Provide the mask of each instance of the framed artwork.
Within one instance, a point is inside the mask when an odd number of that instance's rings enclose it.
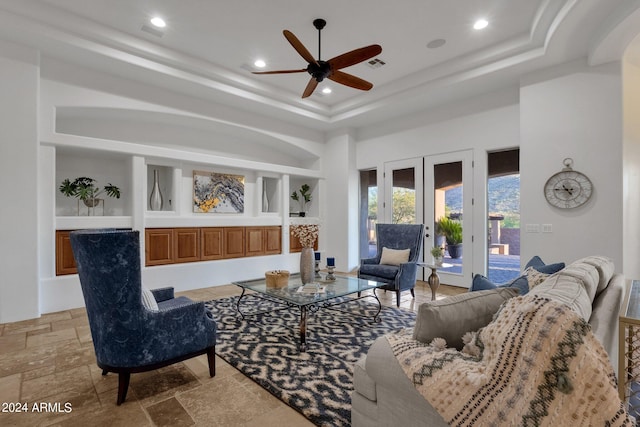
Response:
[[[244,213],[244,176],[240,175],[226,174],[202,171],[193,171],[193,213]]]

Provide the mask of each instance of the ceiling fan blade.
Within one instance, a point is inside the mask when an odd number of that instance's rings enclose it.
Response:
[[[333,70],[337,70],[351,66],[371,58],[378,55],[382,52],[381,46],[376,44],[353,50],[333,58],[327,61]]]
[[[312,77],[306,87],[303,93],[302,98],[305,98],[311,95],[317,86],[318,85],[318,81],[314,78]]]
[[[336,70],[328,77],[331,80],[344,85],[354,88],[366,91],[370,90],[373,86],[373,84],[360,78],[344,72]]]
[[[285,37],[298,53],[309,63],[313,64],[318,65],[317,61],[312,55],[299,40],[294,34],[287,30],[284,30],[283,33]]]
[[[266,71],[255,71],[251,73],[255,74],[281,74],[292,73],[307,72],[307,69],[298,69],[294,70],[286,70]]]

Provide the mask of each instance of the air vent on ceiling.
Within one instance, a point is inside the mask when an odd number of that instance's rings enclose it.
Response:
[[[164,33],[162,31],[152,27],[145,25],[144,24],[141,28],[141,30],[157,37],[162,37]]]
[[[379,68],[386,64],[386,63],[378,58],[375,58],[367,62],[367,64],[369,67],[374,69]]]

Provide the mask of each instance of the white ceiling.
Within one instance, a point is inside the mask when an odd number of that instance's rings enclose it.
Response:
[[[613,27],[640,6],[639,1],[627,0],[398,0],[327,0],[320,2],[293,0],[244,0],[222,1],[187,0],[0,0],[0,37],[36,46],[43,51],[43,58],[55,57],[191,94],[230,106],[288,120],[318,129],[365,125],[380,120],[516,84],[522,75],[555,64],[590,55],[611,59],[598,50]],[[281,75],[254,75],[250,73],[253,61],[259,57],[267,61],[267,69],[302,69],[307,65],[282,35],[284,28],[292,31],[315,57],[318,53],[318,33],[311,23],[316,18],[324,18],[328,24],[322,32],[322,60],[370,44],[380,44],[384,51],[377,57],[387,64],[375,70],[361,63],[343,70],[374,83],[372,91],[363,92],[328,81],[318,87],[330,86],[334,92],[325,96],[319,91],[303,101],[300,96],[309,78],[306,73]],[[153,15],[162,16],[168,24],[160,38],[141,29]],[[484,31],[472,30],[473,21],[485,17],[490,23]],[[429,49],[426,44],[435,39],[447,40],[441,48]]]

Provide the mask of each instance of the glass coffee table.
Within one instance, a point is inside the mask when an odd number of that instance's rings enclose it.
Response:
[[[300,312],[299,335],[299,348],[301,352],[306,351],[306,328],[308,313],[317,311],[321,309],[332,309],[336,306],[365,298],[373,298],[378,303],[377,311],[372,318],[373,322],[380,322],[379,314],[381,310],[381,304],[375,292],[378,287],[385,285],[385,283],[361,279],[355,277],[335,276],[335,280],[329,281],[322,277],[312,284],[303,285],[298,274],[290,275],[288,287],[279,288],[267,287],[265,278],[246,281],[232,283],[242,288],[242,293],[237,302],[236,309],[243,319],[249,316],[293,308],[298,308]],[[251,295],[282,305],[275,309],[247,314],[241,311],[242,301],[249,291],[253,291]],[[358,296],[337,301],[336,298],[356,294]],[[360,292],[373,290],[373,294],[360,296]]]

